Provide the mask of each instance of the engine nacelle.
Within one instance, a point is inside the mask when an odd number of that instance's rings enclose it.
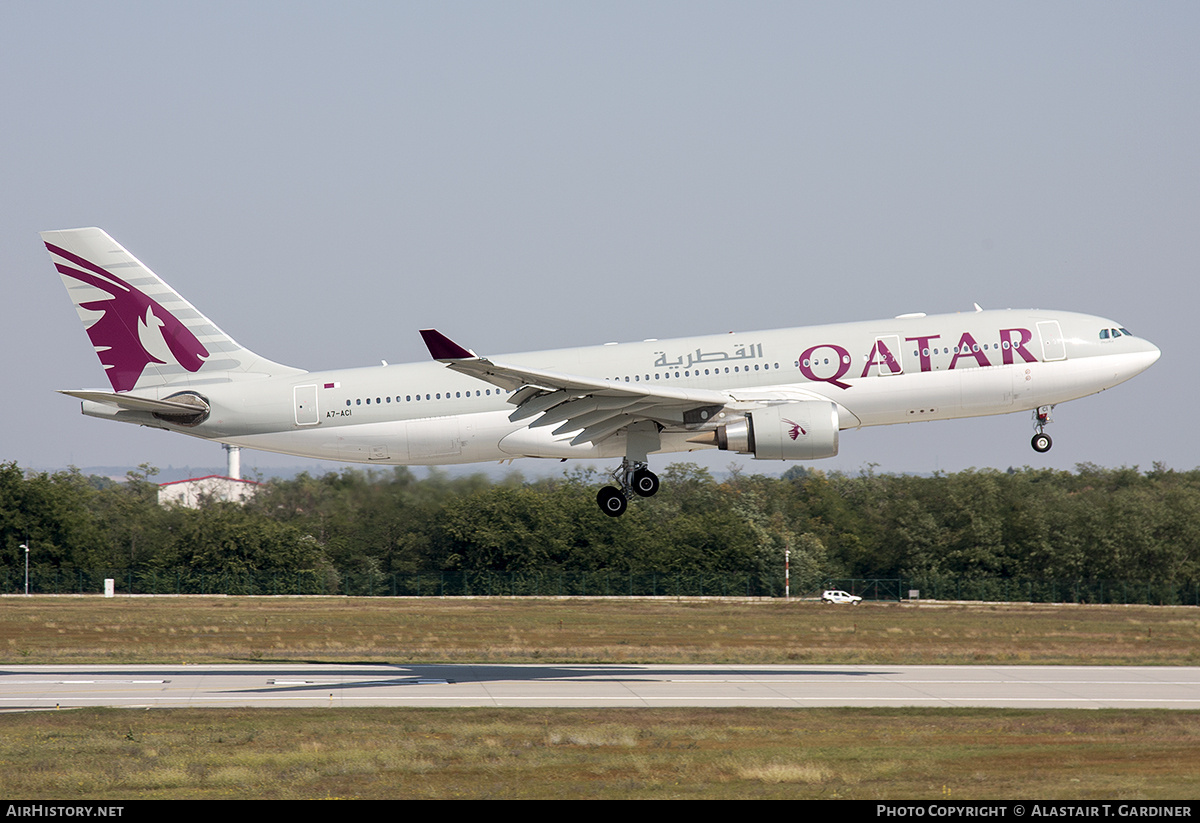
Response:
[[[839,418],[836,403],[815,400],[793,402],[770,406],[747,413],[746,417],[726,424],[715,430],[715,441],[718,448],[752,455],[757,459],[808,460],[837,456],[839,444]]]

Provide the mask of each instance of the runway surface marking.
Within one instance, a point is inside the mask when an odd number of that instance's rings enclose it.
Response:
[[[690,706],[905,706],[1061,708],[1149,708],[1200,709],[1200,667],[908,666],[464,665],[250,665],[124,666],[12,666],[0,669],[0,710],[86,706],[163,707],[202,706]]]

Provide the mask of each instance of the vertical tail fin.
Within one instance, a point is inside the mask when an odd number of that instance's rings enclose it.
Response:
[[[186,385],[303,372],[265,359],[242,347],[100,228],[84,228],[40,233],[86,328],[114,391],[169,385]]]

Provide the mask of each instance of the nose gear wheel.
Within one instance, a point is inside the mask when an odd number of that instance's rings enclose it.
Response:
[[[1052,422],[1051,413],[1053,406],[1041,406],[1033,412],[1034,426],[1036,432],[1031,441],[1032,448],[1039,453],[1048,452],[1052,446],[1052,439],[1044,431],[1045,426]]]

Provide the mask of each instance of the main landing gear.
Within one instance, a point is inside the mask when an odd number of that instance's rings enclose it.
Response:
[[[632,495],[651,497],[659,490],[659,479],[648,467],[648,454],[660,450],[661,444],[660,433],[661,427],[653,421],[644,420],[633,422],[624,429],[625,443],[625,453],[620,466],[611,474],[617,486],[604,486],[597,494],[597,504],[607,516],[618,517],[624,513]]]
[[[1034,424],[1036,432],[1031,441],[1032,448],[1039,453],[1048,452],[1052,446],[1052,438],[1043,432],[1046,425],[1052,422],[1051,413],[1053,406],[1041,406],[1033,412]]]
[[[618,486],[606,486],[600,489],[597,495],[597,503],[603,512],[613,518],[625,513],[631,493],[645,498],[652,496],[658,491],[660,483],[657,475],[650,471],[644,462],[630,460],[627,456],[619,468],[614,471],[612,475]]]

